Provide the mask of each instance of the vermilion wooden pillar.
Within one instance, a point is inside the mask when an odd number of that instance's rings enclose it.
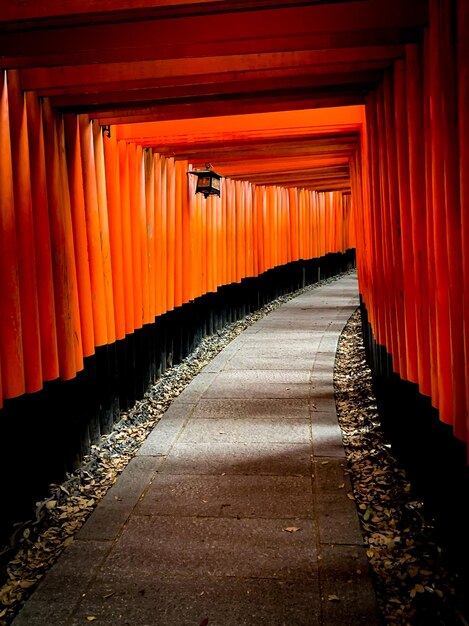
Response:
[[[93,124],[93,143],[95,158],[95,171],[98,205],[101,247],[103,263],[103,276],[104,280],[106,327],[107,329],[107,343],[113,343],[116,337],[115,326],[112,265],[111,259],[110,238],[105,166],[104,160],[103,133],[102,128],[97,124]]]
[[[454,36],[456,29],[456,2],[441,1],[430,5],[431,29],[438,28],[439,64],[437,69],[441,72],[442,126],[443,158],[441,164],[444,175],[444,202],[448,259],[449,315],[451,377],[452,393],[452,416],[454,432],[457,437],[464,440],[466,436],[465,393],[466,374],[464,357],[463,334],[463,300],[461,296],[463,290],[461,257],[462,253],[461,242],[461,211],[459,181],[459,153],[457,87],[457,57]],[[438,17],[432,13],[437,10]]]
[[[398,172],[398,206],[400,226],[400,239],[402,258],[401,270],[404,299],[405,342],[404,353],[406,360],[406,379],[417,384],[418,381],[417,328],[415,313],[416,309],[415,302],[416,279],[414,268],[413,231],[414,227],[410,202],[409,152],[407,122],[407,104],[405,74],[406,70],[404,61],[397,61],[394,66],[394,102],[397,164]]]
[[[123,339],[125,335],[125,302],[122,231],[122,224],[119,167],[119,149],[114,131],[111,131],[111,137],[107,137],[104,143],[104,155],[109,228],[110,250],[110,259],[112,268],[113,286],[113,297],[116,339]]]
[[[147,266],[147,275],[146,279],[147,293],[145,324],[153,322],[156,315],[156,270],[155,261],[156,257],[155,242],[155,174],[153,153],[148,149],[143,152],[144,175],[143,182],[143,186],[145,197],[145,231],[147,254],[146,264]]]
[[[175,305],[175,271],[176,267],[175,260],[175,237],[176,209],[175,204],[176,200],[174,160],[170,158],[166,160],[166,216],[167,250],[167,310],[172,310]]]
[[[101,231],[96,180],[95,160],[92,129],[91,124],[86,116],[80,116],[79,120],[81,155],[83,178],[84,202],[86,217],[88,253],[89,259],[94,327],[94,340],[96,346],[108,344],[106,309],[106,300],[103,257],[101,243]]]
[[[433,232],[433,245],[435,256],[435,294],[436,316],[436,337],[438,372],[438,396],[437,405],[441,420],[451,425],[454,418],[454,405],[451,364],[450,308],[447,224],[445,202],[445,166],[444,137],[445,127],[443,105],[443,73],[445,69],[442,65],[440,50],[440,29],[438,21],[438,8],[436,2],[431,1],[430,6],[433,17],[429,34],[429,80],[431,151],[432,202],[431,209]]]
[[[467,373],[469,369],[469,147],[468,143],[469,135],[469,4],[464,0],[457,0],[456,30],[457,34],[458,100],[459,148],[459,181],[461,212],[462,281],[463,289],[464,356],[465,360],[464,370],[466,374],[465,379],[465,410],[466,430],[469,431],[469,377]]]
[[[42,368],[39,329],[39,319],[36,264],[31,186],[27,113],[23,95],[20,89],[18,72],[13,71],[8,74],[9,90],[8,88],[11,140],[12,168],[14,193],[16,233],[18,250],[18,278],[20,289],[21,313],[21,324],[23,339],[25,390],[28,392],[38,391],[42,385]]]
[[[21,319],[20,290],[17,278],[18,274],[18,253],[16,235],[15,210],[11,150],[8,90],[5,71],[0,74],[0,178],[1,182],[0,205],[0,281],[2,297],[2,316],[0,320],[0,336],[2,383],[4,397],[9,398],[21,395],[25,390],[23,351],[23,341]]]
[[[142,218],[141,196],[140,187],[141,147],[134,144],[127,145],[128,159],[129,191],[130,244],[132,263],[133,306],[133,321],[134,329],[140,329],[143,324],[143,294],[142,279],[143,269],[141,260],[142,252],[141,253],[142,244],[141,240],[142,230],[141,226]]]
[[[51,240],[45,161],[44,136],[41,107],[35,94],[30,92],[25,95],[27,108],[32,202],[37,274],[38,300],[42,371],[44,381],[53,380],[59,376],[55,302],[52,263]],[[3,166],[0,171],[7,171]]]
[[[18,71],[11,71],[8,75],[9,90],[8,88],[10,121],[12,166],[16,232],[18,255],[18,277],[20,296],[22,337],[24,365],[25,389],[28,392],[38,391],[42,386],[43,376],[40,343],[40,334],[35,246],[32,203],[27,111],[22,93],[20,89]]]
[[[125,316],[125,334],[131,333],[135,330],[134,319],[134,298],[133,275],[133,264],[131,234],[130,199],[129,174],[128,144],[122,141],[118,141],[119,159],[120,207],[121,221],[122,252],[123,260],[123,278],[124,294]]]
[[[76,272],[73,245],[73,237],[70,214],[66,214],[70,204],[65,201],[68,191],[61,170],[56,123],[49,101],[44,98],[43,105],[46,171],[51,232],[51,239],[56,320],[60,377],[65,380],[73,378],[82,365],[75,351],[76,347],[75,340],[82,337],[76,310],[77,291]]]
[[[76,116],[65,116],[64,120],[66,143],[71,212],[76,264],[78,291],[80,306],[80,318],[82,333],[83,352],[85,357],[94,353],[95,345],[91,283],[87,228],[81,155],[79,129],[78,121]]]
[[[405,87],[406,97],[408,152],[409,178],[409,195],[412,231],[413,267],[413,281],[415,293],[415,327],[416,331],[417,377],[420,391],[425,395],[431,395],[430,346],[429,338],[431,330],[429,317],[428,294],[429,289],[427,251],[427,228],[425,178],[425,160],[422,156],[422,146],[425,146],[423,120],[423,97],[422,50],[416,45],[409,45],[406,49],[406,83]]]

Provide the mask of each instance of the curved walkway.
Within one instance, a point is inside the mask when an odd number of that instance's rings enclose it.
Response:
[[[346,469],[345,456],[335,410],[333,370],[337,340],[346,321],[358,305],[356,276],[350,275],[314,289],[286,303],[247,329],[218,355],[177,398],[71,544],[14,621],[14,626],[78,626],[92,621],[100,626],[201,626],[231,626],[376,625],[379,621],[357,514]]]

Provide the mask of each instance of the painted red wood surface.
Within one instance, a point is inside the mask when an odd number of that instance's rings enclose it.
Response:
[[[469,371],[468,238],[467,147],[469,138],[468,115],[468,67],[467,38],[469,34],[468,6],[463,0],[449,3],[444,0],[429,0],[430,20],[421,45],[408,44],[404,60],[395,61],[392,73],[386,73],[374,92],[368,96],[360,153],[354,156],[351,165],[357,239],[357,262],[361,289],[376,340],[392,355],[394,370],[405,380],[417,383],[421,392],[430,397],[442,421],[452,426],[455,436],[462,440],[467,440],[469,403]]]
[[[220,23],[224,16],[181,17],[166,28],[160,20],[161,37],[145,43],[141,28],[154,30],[154,19],[135,26],[90,23],[79,30],[58,21],[53,42],[48,31],[5,33],[3,63],[12,69],[0,75],[0,398],[10,398],[40,389],[44,381],[73,378],[96,348],[122,338],[170,310],[224,285],[257,275],[277,265],[356,247],[360,289],[376,341],[392,355],[395,373],[418,385],[459,439],[467,439],[469,419],[469,7],[466,0],[428,0],[415,2],[406,11],[375,1],[359,10],[344,3],[297,9],[316,20],[278,20],[270,10],[243,30],[244,51],[235,54],[239,41],[227,41],[217,28],[211,40],[192,26],[199,20]],[[330,93],[319,98],[311,109],[310,81],[347,85],[350,71],[367,82],[366,106],[326,108]],[[222,180],[222,198],[195,196],[195,177],[185,174],[202,156],[205,142],[211,145],[222,174],[231,168],[231,176]],[[59,116],[56,107],[96,103],[101,121],[120,122],[107,138],[89,114]],[[206,95],[216,84],[221,116],[212,118],[206,103],[189,99]],[[424,24],[423,37],[394,41],[398,30]],[[259,98],[285,79],[282,97]],[[375,30],[387,33],[388,44],[368,42]],[[183,43],[194,62],[171,56]],[[118,33],[126,34],[128,59],[120,61],[123,48]],[[240,88],[253,95],[242,102],[232,99]],[[127,105],[115,107],[121,89],[126,89]],[[349,33],[352,9],[361,31]],[[345,96],[346,103],[364,101],[352,92]],[[302,91],[290,101],[288,86]],[[246,159],[244,139],[250,140],[251,154]],[[285,123],[295,103],[295,122]],[[150,103],[163,93],[165,98],[158,107]],[[309,32],[311,46],[298,47]],[[295,9],[284,7],[285,15],[298,15]],[[281,34],[284,52],[275,48]],[[142,98],[141,107],[132,108],[135,98]],[[194,126],[203,139],[194,139]],[[66,41],[67,54],[59,55]]]
[[[241,180],[222,179],[222,198],[195,196],[195,177],[188,176],[189,162],[162,156],[131,142],[117,139],[113,128],[109,139],[87,116],[54,113],[47,98],[40,102],[31,91],[26,98],[17,90],[14,72],[2,75],[1,120],[1,258],[0,291],[3,295],[0,342],[2,397],[9,398],[40,389],[45,380],[73,378],[83,366],[83,358],[92,354],[97,346],[108,344],[155,320],[157,316],[224,285],[250,277],[287,262],[347,250],[355,245],[350,235],[351,203],[342,193],[257,185]]]

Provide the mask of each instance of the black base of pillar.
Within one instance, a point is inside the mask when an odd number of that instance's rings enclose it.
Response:
[[[372,372],[374,390],[376,395],[381,423],[395,455],[402,464],[411,483],[416,499],[422,500],[428,513],[434,519],[439,543],[443,551],[443,557],[450,568],[460,576],[462,590],[469,588],[469,535],[467,531],[469,524],[469,469],[466,462],[466,446],[454,437],[451,428],[440,421],[438,412],[431,404],[430,398],[419,393],[417,385],[404,381],[392,370],[392,358],[383,347],[376,343],[368,319],[366,308],[362,301],[361,308],[364,341],[368,364]],[[469,597],[465,594],[467,604],[465,613],[469,613]]]

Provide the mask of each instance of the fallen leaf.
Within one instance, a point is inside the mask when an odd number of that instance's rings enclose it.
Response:
[[[92,622],[92,621],[96,621],[98,617],[90,615],[86,617],[87,621]]]
[[[30,587],[36,583],[36,581],[30,580],[21,580],[19,584],[20,588],[25,589],[29,588]]]
[[[328,601],[333,601],[337,602],[341,600],[340,599],[337,595],[333,594],[329,594],[328,597]]]
[[[297,527],[288,527],[283,529],[286,532],[293,533],[297,532],[301,530],[301,528]]]
[[[104,595],[103,598],[104,599],[108,599],[114,595],[115,593],[116,592],[111,592],[109,593]]]
[[[354,496],[350,491],[349,493],[348,491],[347,496],[349,499],[354,501],[355,500]]]
[[[370,518],[373,512],[372,509],[368,508],[367,508],[365,512],[363,517],[364,521],[368,521]]]

